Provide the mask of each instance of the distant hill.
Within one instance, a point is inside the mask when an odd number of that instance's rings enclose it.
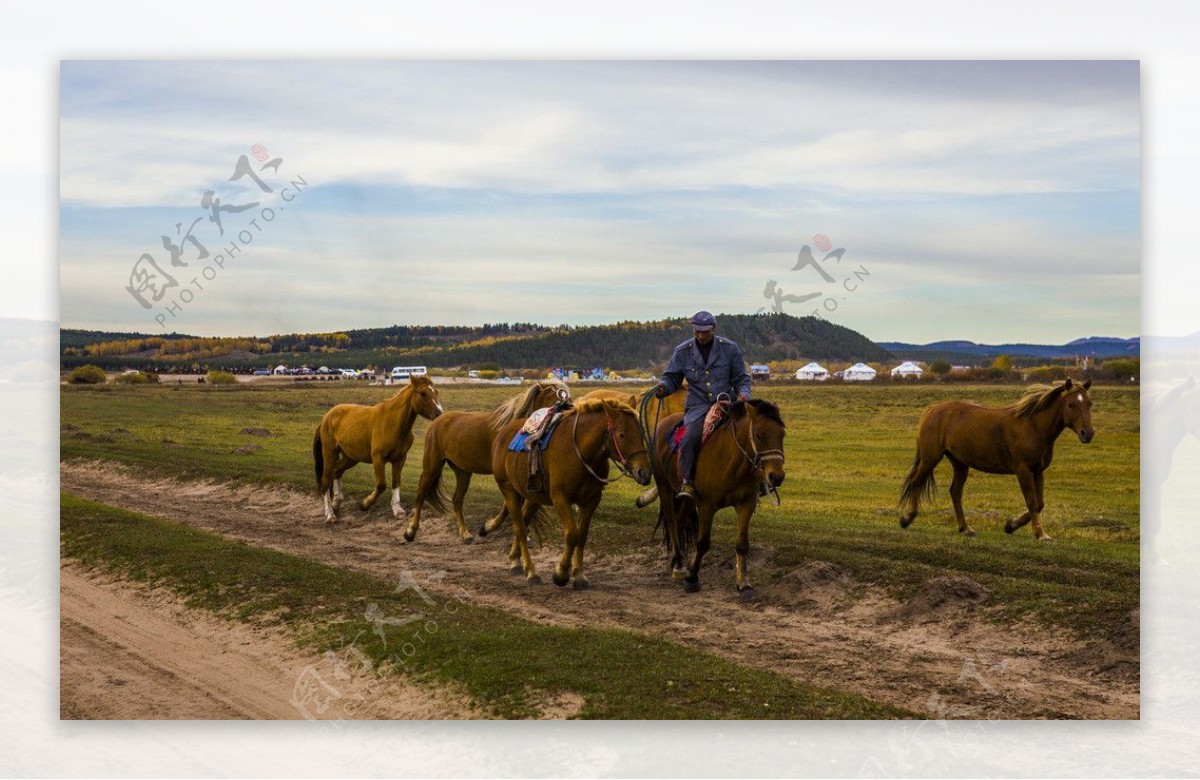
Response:
[[[921,345],[899,342],[880,342],[879,345],[900,357],[928,361],[940,359],[960,364],[974,364],[1003,355],[1015,358],[1037,358],[1042,360],[1067,359],[1086,356],[1094,358],[1135,357],[1140,356],[1140,338],[1087,337],[1074,340],[1064,345],[1043,345],[1020,343],[991,345],[959,340],[939,341]]]
[[[550,327],[526,323],[486,325],[481,327],[437,326],[403,326],[313,334],[291,334],[266,337],[204,338],[175,334],[169,336],[70,330],[61,333],[63,367],[92,363],[111,369],[120,366],[154,367],[198,363],[210,366],[279,364],[339,367],[384,366],[411,364],[444,367],[494,365],[501,368],[600,367],[618,370],[640,369],[661,370],[676,345],[692,335],[687,317],[647,322],[629,321],[608,325]],[[892,358],[889,352],[853,330],[813,317],[772,314],[718,315],[719,333],[739,343],[748,361],[811,359],[845,361],[884,361]]]

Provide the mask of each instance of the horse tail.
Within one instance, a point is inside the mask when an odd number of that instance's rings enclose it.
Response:
[[[544,507],[539,505],[534,514],[530,517],[526,527],[527,533],[532,533],[539,547],[541,547],[545,539],[553,534],[557,524],[554,517],[547,513]]]
[[[319,425],[316,430],[313,445],[313,450],[316,480],[319,492],[321,490],[324,468],[323,449],[321,439],[321,426]]]
[[[928,469],[923,478],[919,477],[920,473],[921,457],[919,446],[913,462],[902,487],[898,504],[904,506],[911,501],[915,501],[918,506],[923,503],[927,504],[933,500],[936,490],[936,483],[934,469]]]
[[[444,516],[450,512],[442,483],[443,472],[446,461],[437,439],[437,429],[431,425],[426,434],[421,475],[414,502],[414,509],[425,503]]]
[[[693,549],[699,534],[699,522],[698,513],[694,507],[676,513],[675,519],[680,550],[685,551]]]

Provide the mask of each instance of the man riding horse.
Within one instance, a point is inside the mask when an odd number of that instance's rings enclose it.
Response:
[[[745,368],[745,362],[739,346],[731,340],[715,335],[716,318],[708,311],[699,311],[691,320],[694,337],[677,346],[654,392],[656,397],[661,398],[678,390],[686,377],[688,388],[684,420],[686,431],[679,448],[682,483],[677,498],[693,503],[697,497],[694,484],[697,457],[705,420],[710,408],[723,396],[730,400],[749,400],[751,395],[751,379]]]

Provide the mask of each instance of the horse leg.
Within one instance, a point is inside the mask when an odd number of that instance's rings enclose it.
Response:
[[[1035,537],[1044,542],[1052,541],[1052,538],[1043,529],[1040,522],[1041,516],[1044,509],[1044,498],[1043,494],[1044,484],[1044,472],[1038,471],[1034,473],[1034,486],[1037,505],[1037,510],[1031,517],[1032,526]]]
[[[561,587],[569,582],[570,568],[573,554],[579,543],[578,525],[576,521],[574,508],[569,500],[561,493],[556,493],[551,495],[554,507],[559,516],[563,531],[564,543],[563,553],[553,575],[553,583]]]
[[[1021,489],[1026,501],[1026,511],[1016,519],[1006,522],[1005,531],[1010,534],[1032,521],[1035,537],[1043,541],[1049,541],[1050,537],[1042,530],[1040,522],[1041,502],[1038,489],[1038,480],[1040,475],[1035,475],[1030,469],[1022,469],[1017,472],[1017,476]]]
[[[969,536],[976,536],[976,531],[967,524],[962,504],[963,489],[969,475],[969,467],[952,456],[948,456],[955,472],[949,490],[958,524],[958,531]]]
[[[578,543],[575,549],[571,572],[574,589],[586,589],[590,587],[590,583],[583,571],[583,559],[590,528],[590,521],[599,502],[599,497],[596,500],[580,508],[577,527]]]
[[[683,579],[685,575],[683,545],[680,530],[677,524],[682,520],[668,504],[673,503],[673,496],[660,502],[660,513],[664,519],[664,524],[667,530],[670,559],[671,577],[676,580]]]
[[[706,501],[696,508],[698,514],[699,527],[695,545],[695,550],[684,581],[684,592],[698,592],[700,588],[698,575],[702,560],[710,547],[711,529],[715,510]]]
[[[674,509],[674,495],[668,483],[656,473],[655,480],[656,496],[668,496],[659,502],[659,522],[663,524],[672,579],[682,579],[684,575],[684,567],[680,536]]]
[[[472,476],[471,472],[461,469],[453,464],[450,464],[456,479],[456,484],[452,502],[453,510],[461,541],[466,544],[474,543],[474,537],[467,528],[463,508],[465,497],[471,481]]]
[[[738,505],[736,519],[736,536],[735,545],[736,561],[735,572],[737,587],[742,600],[747,600],[755,598],[757,594],[755,589],[750,583],[747,573],[747,558],[749,550],[748,532],[750,521],[757,504],[757,500],[751,500]]]
[[[519,559],[529,585],[541,583],[541,578],[536,572],[534,563],[528,549],[526,538],[527,529],[530,521],[539,508],[534,502],[526,500],[523,507],[514,512],[515,507],[510,506],[510,512],[519,520],[514,521],[514,546],[519,552]]]
[[[363,511],[370,510],[379,497],[386,491],[386,481],[385,476],[386,462],[383,457],[382,453],[372,453],[372,463],[375,480],[375,486],[373,491],[360,502],[360,506]]]
[[[499,512],[480,527],[477,532],[479,537],[484,537],[496,531],[503,523],[503,522],[509,515],[506,505]]]
[[[394,518],[399,521],[403,521],[407,518],[407,514],[401,503],[400,497],[401,475],[407,456],[407,451],[404,451],[391,462],[392,480],[392,489],[391,508]]]
[[[342,478],[345,472],[355,464],[349,460],[339,449],[335,448],[334,453],[335,466],[332,475],[332,499],[333,509],[336,515],[340,513],[340,508],[344,500],[344,495],[342,483]]]
[[[338,452],[334,445],[326,444],[322,436],[322,474],[320,482],[320,489],[323,497],[325,520],[326,524],[337,522],[339,505],[335,497],[336,495],[335,487],[337,480],[336,464]]]

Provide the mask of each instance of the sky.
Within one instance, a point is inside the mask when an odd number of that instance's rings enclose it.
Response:
[[[879,341],[1065,342],[1082,336],[1139,336],[1140,264],[1140,75],[1137,61],[398,62],[123,62],[63,61],[60,73],[60,315],[63,327],[220,335],[320,332],[397,324],[598,323],[683,316],[695,312],[816,314]],[[220,228],[201,202],[207,190],[219,201]],[[174,265],[163,238],[181,250]]]

